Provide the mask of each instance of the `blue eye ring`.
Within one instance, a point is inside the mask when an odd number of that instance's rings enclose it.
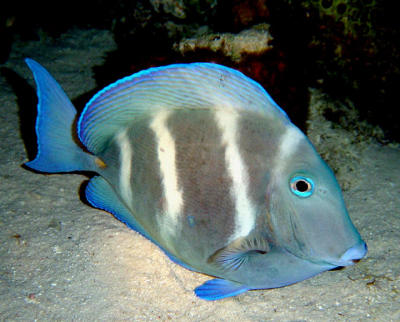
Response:
[[[290,181],[290,188],[292,192],[293,193],[297,196],[304,198],[310,197],[313,194],[314,190],[314,182],[309,178],[307,178],[303,176],[294,176]]]

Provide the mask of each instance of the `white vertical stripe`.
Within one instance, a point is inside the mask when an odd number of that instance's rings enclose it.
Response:
[[[239,115],[235,110],[229,109],[217,109],[215,113],[217,124],[222,133],[222,142],[225,146],[225,161],[228,172],[233,182],[231,192],[235,205],[236,216],[235,221],[235,231],[231,237],[231,241],[248,235],[254,227],[255,223],[255,211],[249,198],[248,189],[249,180],[247,170],[241,157],[237,140],[238,128],[238,121]]]
[[[160,172],[162,180],[164,194],[166,205],[166,214],[169,218],[172,225],[177,225],[179,217],[182,211],[183,205],[183,199],[182,192],[178,186],[178,176],[176,166],[176,152],[174,140],[167,126],[167,121],[171,111],[166,110],[162,110],[156,113],[151,123],[150,127],[155,134],[157,142],[157,151],[160,168]]]
[[[297,127],[289,125],[284,133],[283,133],[278,146],[279,148],[278,152],[276,155],[275,164],[275,168],[276,174],[280,175],[280,172],[285,169],[286,163],[290,161],[293,153],[297,151],[299,143],[304,139],[304,135]]]
[[[125,130],[118,134],[116,139],[120,149],[120,166],[119,181],[121,194],[125,202],[130,205],[132,201],[131,179],[132,165],[132,158],[133,154],[131,145],[129,141],[128,134],[128,129]]]

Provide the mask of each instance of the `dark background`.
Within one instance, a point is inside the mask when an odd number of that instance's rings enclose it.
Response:
[[[359,113],[359,122],[365,121],[382,128],[384,135],[376,138],[381,142],[400,141],[400,127],[396,114],[398,107],[397,92],[400,88],[400,25],[394,1],[372,0],[314,0],[309,1],[295,0],[196,0],[179,1],[165,0],[113,1],[97,0],[81,1],[71,0],[67,1],[15,1],[0,11],[0,65],[7,61],[13,42],[17,40],[41,40],[44,36],[56,40],[63,33],[74,28],[88,28],[107,29],[113,32],[118,49],[108,54],[105,64],[94,69],[99,88],[123,76],[151,66],[158,66],[176,62],[201,61],[213,61],[239,69],[262,84],[276,101],[286,110],[296,124],[304,128],[309,100],[308,87],[320,88],[334,99],[353,102]],[[200,29],[208,33],[237,33],[261,23],[270,24],[273,49],[257,55],[246,55],[236,62],[222,53],[204,49],[194,51],[188,55],[182,55],[173,46],[184,38],[197,36]],[[338,122],[345,117],[344,111],[327,112],[327,119]]]

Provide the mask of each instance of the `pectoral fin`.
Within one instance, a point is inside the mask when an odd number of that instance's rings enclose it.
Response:
[[[203,284],[195,289],[195,293],[198,297],[202,299],[211,301],[233,296],[240,294],[249,290],[246,286],[239,283],[234,282],[221,279],[213,279],[207,281]]]
[[[214,254],[209,257],[208,262],[210,263],[214,263],[221,267],[224,271],[229,270],[237,270],[244,264],[253,256],[260,254],[265,254],[270,251],[270,247],[266,239],[259,236],[253,236],[249,237],[242,237],[237,239],[228,245],[216,251]]]

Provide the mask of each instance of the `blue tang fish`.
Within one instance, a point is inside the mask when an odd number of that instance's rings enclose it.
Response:
[[[332,172],[303,133],[295,126],[259,84],[235,70],[212,63],[176,64],[142,71],[117,81],[95,94],[78,118],[74,107],[60,86],[42,66],[30,59],[25,59],[36,80],[38,97],[38,115],[36,123],[38,150],[37,157],[26,165],[35,170],[50,173],[78,171],[91,171],[97,173],[86,186],[86,198],[93,206],[107,211],[156,244],[175,262],[191,270],[215,277],[194,290],[201,299],[214,300],[236,295],[249,290],[277,288],[298,282],[330,269],[351,265],[365,256],[368,248],[349,218],[339,186]]]

